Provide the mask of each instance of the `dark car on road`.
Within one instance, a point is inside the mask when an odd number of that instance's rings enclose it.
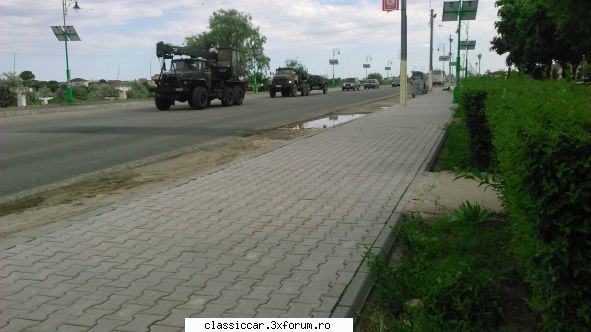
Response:
[[[357,92],[360,88],[360,84],[358,79],[356,78],[347,78],[343,80],[342,87],[342,91],[349,90],[357,90]]]
[[[400,86],[400,79],[398,78],[394,78],[392,81],[392,87],[395,87]]]
[[[367,79],[364,84],[364,89],[378,89],[380,84],[378,80],[376,79]]]

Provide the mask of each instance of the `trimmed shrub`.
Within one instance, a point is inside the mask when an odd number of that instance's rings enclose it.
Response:
[[[543,327],[550,330],[584,330],[591,325],[591,190],[591,89],[562,81],[538,81],[522,78],[508,80],[476,79],[465,81],[467,93],[461,97],[486,95],[483,126],[490,130],[499,172],[503,182],[503,197],[513,224],[513,249],[517,257],[525,267],[526,281],[531,285],[533,294],[529,302],[530,306],[542,315]],[[463,104],[483,106],[468,98]]]
[[[485,90],[470,88],[466,88],[462,90],[461,106],[465,115],[465,122],[469,132],[470,141],[469,146],[473,161],[474,166],[482,171],[486,171],[490,170],[493,159],[493,150],[491,134],[485,114],[485,102],[487,94]]]

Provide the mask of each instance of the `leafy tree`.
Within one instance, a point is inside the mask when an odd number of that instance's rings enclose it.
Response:
[[[382,82],[383,78],[381,74],[379,73],[372,73],[368,74],[368,79],[376,79],[379,81],[377,82]]]
[[[583,54],[589,59],[591,56],[591,26],[589,19],[591,16],[591,1],[587,0],[562,0],[553,6],[554,14],[554,21],[557,27],[557,34],[565,48],[561,51],[564,55],[561,60],[578,66]]]
[[[52,91],[51,90],[48,86],[43,86],[38,89],[37,94],[38,97],[52,97],[53,95]]]
[[[31,71],[27,70],[20,73],[19,76],[23,81],[27,81],[34,80],[35,78],[35,76]]]
[[[245,70],[253,75],[256,66],[257,72],[265,72],[269,67],[269,63],[270,59],[265,55],[263,46],[266,42],[266,37],[260,34],[259,27],[255,28],[252,24],[252,17],[248,14],[240,12],[234,9],[226,10],[220,9],[209,18],[209,31],[202,32],[196,35],[185,37],[186,46],[212,50],[216,50],[219,48],[233,48],[239,50],[241,54],[241,65]]]
[[[9,72],[7,73],[3,73],[2,76],[3,80],[5,80],[7,85],[12,88],[18,87],[22,87],[23,85],[22,79],[17,75],[16,74],[16,73]]]
[[[287,59],[284,64],[288,67],[296,69],[305,79],[309,74],[308,73],[307,67],[300,62],[297,58],[293,59]]]
[[[0,79],[0,107],[4,108],[6,107],[15,106],[17,102],[16,99],[16,95],[10,90],[10,86],[8,84],[6,80],[2,79],[1,81]]]
[[[499,21],[495,22],[495,26],[499,35],[493,38],[490,48],[500,54],[507,54],[507,64],[514,65],[521,71],[534,74],[534,76],[541,77],[544,71],[549,71],[553,60],[558,60],[564,69],[568,63],[577,65],[582,55],[591,53],[591,25],[588,20],[591,15],[591,1],[585,0],[565,0],[555,3],[544,0],[497,0]]]

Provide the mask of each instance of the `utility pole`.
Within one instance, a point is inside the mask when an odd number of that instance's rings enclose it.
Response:
[[[452,44],[453,40],[451,34],[449,36],[450,49],[449,47],[449,70],[448,77],[449,87],[451,88],[451,70],[452,64],[451,66],[452,52]]]
[[[458,8],[458,27],[457,31],[458,35],[458,42],[456,58],[456,68],[455,87],[453,93],[453,103],[459,103],[460,99],[460,72],[461,68],[460,55],[461,48],[460,44],[461,38],[461,31],[462,13],[461,8],[462,0],[460,2]]]
[[[433,85],[433,19],[435,18],[436,14],[433,13],[433,9],[431,9],[430,12],[430,43],[429,64],[429,91],[432,91]]]
[[[406,0],[401,0],[401,56],[400,79],[400,106],[407,106],[408,83],[407,72],[407,27],[406,4]]]
[[[466,49],[465,56],[466,54],[465,63],[465,73],[464,78],[468,78],[468,52],[469,48],[467,46]],[[466,42],[468,42],[469,38],[469,21],[465,24],[467,24],[466,29],[467,36],[466,38]]]

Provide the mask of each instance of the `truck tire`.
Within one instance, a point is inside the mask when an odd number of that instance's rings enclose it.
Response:
[[[306,93],[307,89],[307,85],[303,84],[301,87],[301,91],[300,92],[301,96],[305,96],[307,95]]]
[[[289,90],[285,89],[282,89],[281,93],[282,97],[286,97],[289,96]]]
[[[306,96],[309,96],[311,91],[311,87],[309,84],[306,88]]]
[[[276,92],[274,88],[271,88],[269,92],[270,94],[270,96],[271,98],[275,98],[276,96]]]
[[[232,106],[234,102],[234,90],[230,87],[226,87],[228,86],[224,87],[224,97],[222,100],[222,105],[225,106]]]
[[[242,87],[240,86],[236,86],[233,88],[234,92],[234,102],[233,100],[234,105],[240,105],[243,103],[244,97],[244,91]]]
[[[328,87],[326,86],[328,85],[323,85],[323,89],[321,90],[323,90],[323,94],[327,94]]]
[[[291,97],[295,97],[297,93],[297,85],[294,84],[291,89],[290,91],[290,95]]]
[[[200,110],[204,109],[208,106],[208,102],[209,98],[207,92],[205,88],[201,86],[198,86],[194,88],[192,95],[190,106],[195,109]]]
[[[170,99],[159,96],[156,96],[155,99],[155,104],[158,110],[162,111],[169,110],[171,106],[171,101]]]

